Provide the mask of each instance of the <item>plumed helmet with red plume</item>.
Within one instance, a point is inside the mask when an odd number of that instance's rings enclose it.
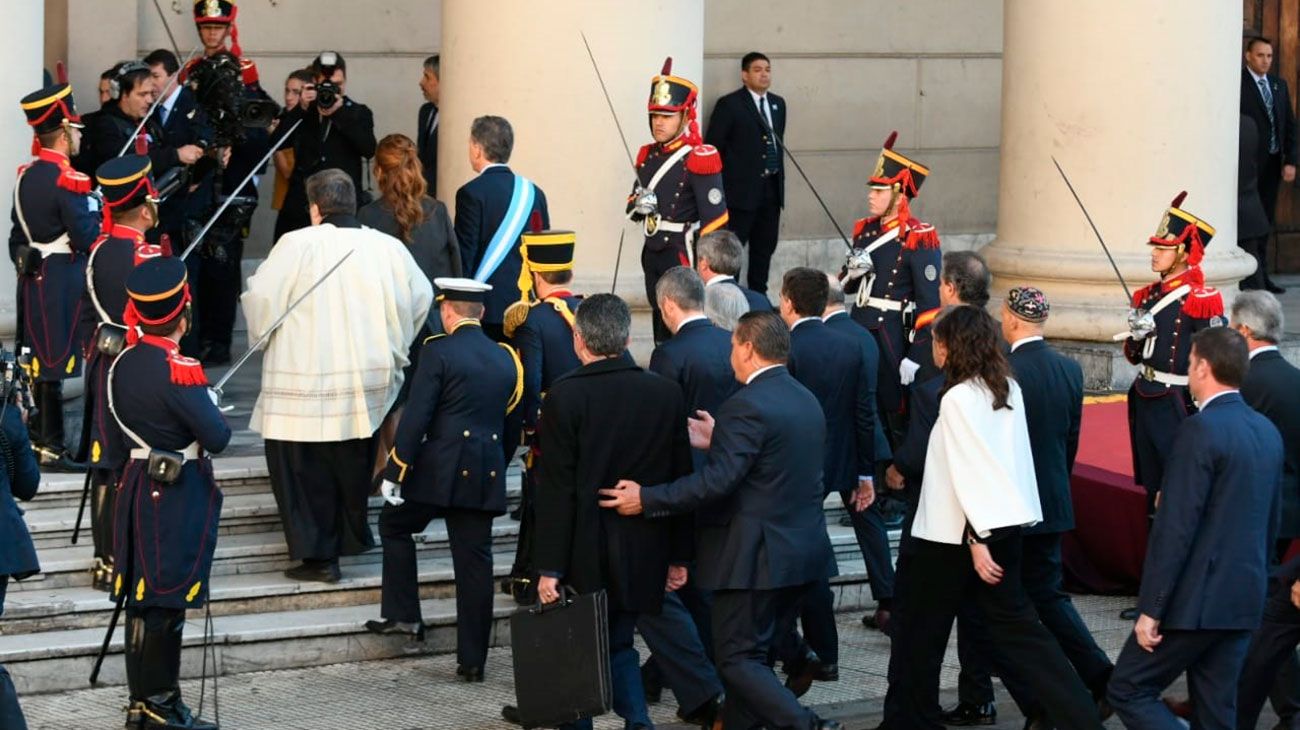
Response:
[[[1187,196],[1187,191],[1182,191],[1176,195],[1163,215],[1156,232],[1148,241],[1149,245],[1165,248],[1181,248],[1186,252],[1189,265],[1194,266],[1201,264],[1205,250],[1215,233],[1215,227],[1180,207]]]

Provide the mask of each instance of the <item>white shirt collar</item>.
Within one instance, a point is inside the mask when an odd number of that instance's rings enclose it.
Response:
[[[847,309],[839,309],[834,312],[823,316],[822,319],[825,322],[838,315],[842,314],[847,316]]]
[[[723,275],[719,274],[708,280],[705,284],[707,286],[719,283],[726,281],[734,280],[734,277],[729,275]]]
[[[169,115],[181,91],[181,87],[179,84],[173,88],[169,96],[159,105],[166,110]]]
[[[752,373],[746,380],[746,385],[750,384],[760,375],[765,372],[783,366],[780,364],[774,364],[772,365],[766,366],[759,369]]]
[[[761,94],[750,89],[746,87],[747,90],[751,96],[755,104],[758,105],[765,96],[766,92]]]
[[[1267,352],[1273,351],[1275,352],[1279,350],[1279,347],[1275,345],[1269,345],[1257,348],[1249,352],[1249,359],[1252,360],[1258,355]]]
[[[812,316],[808,317],[803,317],[797,320],[791,325],[790,329],[792,331],[802,324],[806,322],[813,321],[821,321],[821,318],[817,316]]]
[[[500,163],[492,162],[484,166],[479,172],[480,176],[484,172],[491,168],[496,167],[507,167],[506,163]]]
[[[1213,401],[1221,396],[1231,393],[1238,393],[1239,391],[1235,389],[1231,389],[1217,393],[1204,401],[1197,404],[1198,409],[1202,411]]]
[[[1268,75],[1261,75],[1254,72],[1252,68],[1247,67],[1248,72],[1249,72],[1255,81],[1256,85],[1262,80],[1266,79]]]
[[[1030,336],[1022,338],[1013,343],[1010,348],[1011,352],[1014,352],[1018,348],[1026,344],[1037,341],[1041,341],[1045,338],[1040,335],[1036,336]]]
[[[674,334],[681,331],[684,326],[694,321],[703,320],[707,320],[707,316],[703,314],[698,314],[687,317],[680,322],[674,332]]]

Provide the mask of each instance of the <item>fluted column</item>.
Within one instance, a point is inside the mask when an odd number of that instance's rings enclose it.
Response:
[[[0,76],[0,140],[5,141],[0,146],[0,207],[3,211],[6,242],[9,229],[9,212],[12,205],[16,169],[31,159],[31,130],[19,105],[20,98],[41,87],[44,27],[44,4],[35,2],[6,3],[4,23],[0,25],[0,66],[6,70]],[[7,263],[0,266],[0,338],[9,343],[16,332],[16,285],[14,267]]]
[[[1202,3],[1192,7],[1158,0],[1098,0],[1082,3],[1005,0],[1001,156],[997,239],[984,251],[994,272],[995,293],[1025,282],[1043,288],[1053,303],[1047,335],[1058,338],[1105,341],[1122,329],[1127,302],[1111,268],[1086,221],[1052,163],[1053,156],[1063,166],[1109,245],[1131,289],[1153,279],[1146,240],[1154,233],[1164,209],[1180,190],[1189,191],[1184,207],[1218,228],[1203,265],[1210,283],[1235,292],[1235,283],[1254,269],[1253,259],[1236,247],[1236,171],[1242,7],[1239,2]]]

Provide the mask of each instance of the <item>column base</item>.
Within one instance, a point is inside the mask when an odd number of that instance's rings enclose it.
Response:
[[[1121,344],[1092,342],[1077,340],[1051,339],[1050,344],[1060,352],[1079,363],[1083,370],[1085,392],[1091,393],[1106,392],[1126,392],[1137,373],[1137,368],[1125,359]]]

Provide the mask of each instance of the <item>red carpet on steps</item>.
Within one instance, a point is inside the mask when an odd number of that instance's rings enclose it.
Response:
[[[1072,592],[1095,593],[1137,593],[1148,536],[1145,490],[1134,483],[1125,396],[1090,399],[1084,406],[1079,448],[1071,482],[1076,529],[1064,535],[1062,551],[1066,585]]]

